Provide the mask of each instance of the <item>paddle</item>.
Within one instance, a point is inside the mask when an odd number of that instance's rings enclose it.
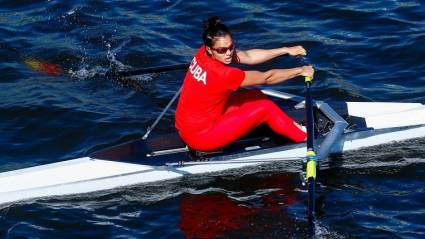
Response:
[[[143,68],[124,71],[111,71],[113,70],[108,71],[105,75],[107,77],[117,77],[117,78],[133,76],[152,73],[158,73],[170,71],[181,70],[186,69],[190,66],[189,65],[188,63],[180,63],[182,64],[169,65],[153,67],[149,67]]]
[[[158,73],[179,70],[187,69],[190,65],[187,63],[182,63],[178,64],[152,67],[141,68],[130,70],[121,71],[109,70],[103,74],[97,74],[101,76],[122,78],[126,77],[146,74],[153,73]],[[23,63],[33,70],[54,76],[58,76],[64,74],[64,68],[58,64],[54,64],[35,58],[29,57],[24,59],[23,58]]]
[[[182,63],[180,64],[170,65],[151,67],[142,68],[130,70],[122,71],[109,70],[105,73],[98,73],[93,76],[101,77],[114,78],[113,81],[120,84],[122,86],[130,88],[137,91],[139,90],[143,90],[139,80],[132,79],[131,76],[144,75],[142,74],[158,73],[179,70],[187,69],[190,65],[186,63]],[[23,63],[31,69],[52,76],[60,76],[65,74],[66,72],[63,67],[58,64],[54,64],[35,58],[30,57],[23,59]]]
[[[317,159],[314,147],[314,124],[313,105],[310,87],[311,89],[312,77],[305,77],[306,90],[305,103],[306,114],[307,126],[307,153],[306,160],[307,158],[306,169],[306,177],[308,189],[308,213],[309,233],[314,235],[314,227],[315,205],[315,191],[316,175]]]
[[[60,65],[56,64],[49,63],[35,58],[24,58],[23,61],[26,66],[35,71],[41,72],[51,76],[58,76],[62,75],[64,71],[62,67]]]
[[[155,73],[159,73],[178,70],[183,70],[188,68],[190,64],[184,63],[179,64],[151,67],[135,69],[131,70],[121,71],[108,70],[105,74],[102,74],[102,76],[112,79],[115,83],[119,83],[122,86],[130,88],[136,91],[143,90],[140,80],[131,78],[131,76],[136,76],[146,74]]]

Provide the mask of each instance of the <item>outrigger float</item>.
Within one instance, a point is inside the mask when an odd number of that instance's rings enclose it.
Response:
[[[207,153],[195,152],[188,149],[178,136],[176,132],[147,139],[140,139],[104,149],[93,153],[85,157],[44,165],[0,173],[0,204],[12,203],[37,198],[86,193],[151,182],[174,179],[190,174],[198,174],[256,165],[262,163],[292,160],[306,160],[306,143],[293,144],[272,133],[268,126],[260,127],[250,134],[218,152]],[[341,102],[331,102],[313,101],[314,130],[315,136],[314,147],[318,159],[324,159],[330,154],[338,153],[372,146],[421,137],[425,137],[425,105],[418,103]],[[290,115],[300,123],[305,124],[304,98],[279,91],[263,90]]]

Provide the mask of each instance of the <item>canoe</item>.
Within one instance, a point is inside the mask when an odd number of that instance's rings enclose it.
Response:
[[[294,144],[274,133],[264,124],[246,136],[217,152],[198,152],[189,149],[175,131],[145,139],[138,139],[103,149],[80,158],[0,173],[0,204],[7,204],[32,199],[94,192],[132,185],[179,178],[186,175],[208,173],[272,162],[305,160],[306,143]],[[319,160],[332,154],[421,137],[425,137],[425,105],[418,103],[358,102],[331,102],[314,101],[315,136],[315,146]],[[284,110],[301,124],[305,123],[303,98],[283,92],[268,90],[262,90],[268,95]]]

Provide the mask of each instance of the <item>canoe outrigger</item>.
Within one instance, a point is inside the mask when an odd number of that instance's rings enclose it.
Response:
[[[189,174],[197,174],[255,165],[260,163],[291,160],[305,160],[306,150],[306,143],[294,144],[273,133],[266,126],[262,126],[245,137],[217,152],[204,153],[189,150],[175,132],[145,140],[141,139],[118,145],[95,152],[86,157],[55,163],[22,169],[0,173],[0,204],[11,203],[35,198],[85,193],[150,182],[173,179]],[[315,134],[315,150],[319,159],[323,159],[332,153],[339,153],[350,150],[414,138],[425,137],[425,106],[419,103],[338,102],[328,102],[314,101]],[[300,123],[305,124],[304,98],[279,91],[263,90],[269,96],[290,115]]]

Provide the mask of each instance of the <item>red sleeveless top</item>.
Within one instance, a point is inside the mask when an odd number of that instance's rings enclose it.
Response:
[[[175,118],[175,125],[183,139],[193,134],[200,133],[209,129],[222,114],[226,103],[231,93],[237,90],[240,86],[245,77],[245,73],[240,69],[226,65],[212,58],[206,54],[205,46],[201,46],[198,50],[193,59],[184,80],[182,90],[177,107]]]

